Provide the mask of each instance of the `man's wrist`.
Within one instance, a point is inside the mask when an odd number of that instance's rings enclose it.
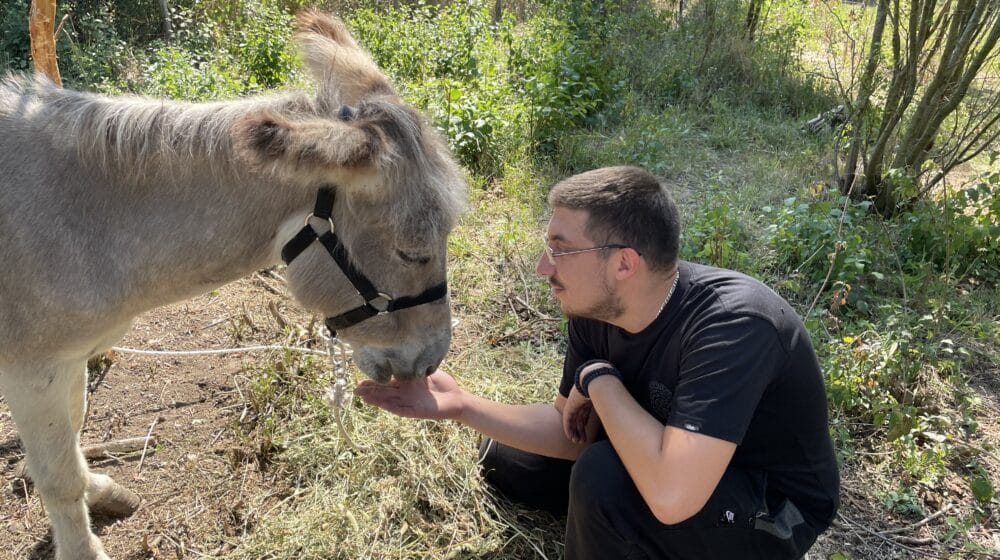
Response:
[[[616,377],[619,381],[623,381],[623,377],[620,371],[608,362],[595,360],[584,364],[577,370],[576,382],[575,385],[579,393],[586,398],[590,399],[589,389],[589,385],[596,379],[603,376],[611,376]]]

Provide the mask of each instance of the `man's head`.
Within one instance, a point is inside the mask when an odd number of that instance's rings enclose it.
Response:
[[[669,274],[676,265],[679,241],[679,227],[676,207],[664,186],[646,171],[633,167],[610,167],[575,175],[556,184],[550,192],[549,200],[553,213],[546,235],[547,250],[539,260],[537,271],[548,279],[566,314],[613,322],[628,311],[628,286],[647,285]]]
[[[677,209],[666,187],[648,172],[638,167],[619,166],[602,168],[574,175],[553,186],[548,197],[550,207],[585,211],[588,215],[586,230],[588,237],[599,245],[620,244],[635,249],[645,260],[652,272],[669,272],[676,264],[679,248],[680,227]]]

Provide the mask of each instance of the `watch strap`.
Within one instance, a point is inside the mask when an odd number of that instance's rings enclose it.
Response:
[[[597,378],[604,375],[611,375],[623,382],[623,377],[620,371],[616,368],[612,366],[603,366],[592,370],[586,374],[586,376],[581,379],[578,375],[578,381],[577,390],[586,398],[590,399],[589,390],[589,386],[592,381]]]

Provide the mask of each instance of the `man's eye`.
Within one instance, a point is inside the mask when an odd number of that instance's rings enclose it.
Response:
[[[425,256],[407,253],[403,251],[397,250],[396,254],[400,259],[406,263],[410,264],[419,265],[425,265],[430,262],[430,258]]]

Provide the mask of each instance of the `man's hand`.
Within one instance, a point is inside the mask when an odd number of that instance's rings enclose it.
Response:
[[[429,419],[454,419],[462,414],[464,407],[464,392],[453,378],[442,370],[438,370],[425,378],[404,383],[394,380],[387,384],[381,385],[369,380],[361,381],[354,392],[369,404],[374,405],[401,416]]]
[[[580,394],[578,390],[574,387],[563,405],[562,412],[563,427],[566,437],[575,444],[589,444],[595,441],[601,428],[601,422],[600,418],[594,409],[591,401]]]
[[[595,440],[601,426],[600,418],[594,410],[593,405],[590,400],[582,395],[574,384],[562,409],[563,430],[567,438],[574,443],[591,443]],[[590,372],[603,367],[614,367],[608,361],[593,361],[577,373],[581,382]]]

